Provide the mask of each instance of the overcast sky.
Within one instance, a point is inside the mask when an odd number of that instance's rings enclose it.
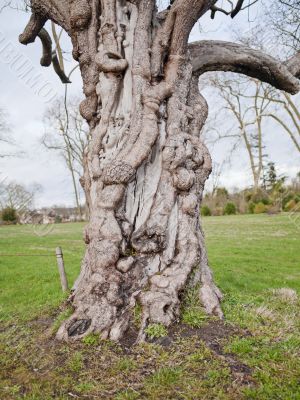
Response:
[[[28,17],[27,13],[6,9],[0,15],[0,107],[7,111],[13,137],[18,144],[18,151],[23,152],[23,156],[16,158],[0,159],[0,179],[6,178],[6,181],[15,181],[27,185],[38,183],[42,185],[43,189],[36,202],[36,206],[49,206],[55,204],[74,205],[71,180],[60,157],[43,149],[40,143],[40,139],[44,132],[43,115],[47,107],[55,97],[63,96],[64,88],[51,68],[42,68],[39,64],[41,53],[41,46],[38,41],[26,47],[18,44],[18,36],[26,24]],[[265,129],[267,133],[266,144],[267,152],[271,160],[275,161],[281,173],[293,176],[300,170],[299,156],[287,135],[282,133],[276,125],[270,123]],[[191,40],[210,39],[232,40],[232,32],[237,28],[242,31],[247,31],[252,27],[248,14],[245,13],[232,20],[219,14],[213,23],[207,17],[202,23],[202,33],[197,25],[191,35]],[[252,183],[246,152],[241,149],[234,157],[231,164],[222,173],[221,182],[228,187],[244,187]],[[230,146],[223,143],[211,148],[214,162],[220,165],[226,157]],[[72,77],[72,83],[69,87],[70,94],[79,95],[81,91],[81,79],[78,73]],[[27,83],[21,72],[29,69],[31,78],[38,76],[36,87],[31,89],[32,81]],[[261,11],[259,5],[251,11],[250,19],[255,20]],[[217,107],[217,99],[209,95],[208,102],[213,107]],[[72,67],[71,56],[67,54],[66,58],[70,61],[66,64],[69,71]],[[69,40],[64,38],[64,48],[70,49]],[[10,58],[19,60],[13,63]],[[0,0],[0,9],[2,4],[4,0]],[[23,62],[26,68],[22,70]]]

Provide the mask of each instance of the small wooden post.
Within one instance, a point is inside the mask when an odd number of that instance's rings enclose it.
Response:
[[[60,278],[62,289],[63,292],[68,291],[68,283],[65,271],[64,264],[63,255],[61,247],[57,247],[56,250],[56,255],[58,268],[60,276]]]

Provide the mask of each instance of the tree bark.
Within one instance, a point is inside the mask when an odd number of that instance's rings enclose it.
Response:
[[[208,263],[199,213],[199,209],[205,182],[211,171],[211,161],[209,153],[202,141],[200,133],[207,116],[207,103],[198,91],[199,69],[195,70],[188,47],[189,34],[195,22],[215,4],[217,0],[175,0],[169,10],[157,14],[155,0],[90,0],[70,0],[63,3],[53,0],[47,5],[42,1],[32,1],[33,9],[64,27],[71,37],[73,44],[73,55],[80,65],[86,99],[80,105],[81,114],[89,122],[92,138],[86,159],[82,182],[88,201],[90,220],[85,230],[86,251],[81,270],[71,299],[75,312],[59,329],[57,337],[64,340],[76,340],[92,332],[100,333],[101,337],[118,340],[124,336],[132,320],[134,307],[139,304],[143,312],[138,340],[144,340],[146,326],[150,323],[160,323],[168,326],[180,317],[180,300],[185,290],[191,285],[199,285],[199,295],[207,312],[222,317],[220,305],[221,293],[215,285]],[[289,74],[287,88],[295,90],[296,83]],[[279,72],[278,81],[282,82],[285,69]],[[35,37],[38,24],[31,21]],[[27,43],[30,35],[27,28]],[[278,73],[274,67],[272,73]]]
[[[193,77],[191,63],[182,53],[182,48],[174,50],[167,63],[158,67],[151,60],[149,50],[152,46],[154,2],[142,1],[138,4],[117,2],[115,9],[110,2],[103,1],[99,40],[96,58],[99,79],[94,91],[81,106],[81,110],[92,126],[92,138],[84,181],[84,189],[89,192],[90,221],[85,234],[87,248],[82,270],[73,295],[74,314],[59,330],[58,337],[64,339],[77,338],[90,332],[100,332],[103,338],[120,339],[129,326],[135,305],[139,303],[142,307],[143,313],[139,339],[143,340],[145,327],[151,322],[161,323],[168,326],[180,316],[180,297],[193,273],[197,271],[196,278],[202,280],[202,296],[210,312],[223,316],[219,304],[220,293],[214,285],[207,263],[199,218],[199,205],[205,181],[211,171],[211,161],[207,150],[199,136],[207,115],[207,104],[198,92],[198,81]],[[95,109],[100,108],[96,119],[89,103],[92,98],[96,98]],[[151,50],[160,58],[161,48],[155,49],[155,42]]]

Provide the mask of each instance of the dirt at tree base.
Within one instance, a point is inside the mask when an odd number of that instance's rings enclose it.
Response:
[[[237,359],[235,355],[226,352],[225,346],[232,337],[243,338],[251,335],[249,332],[225,322],[212,319],[205,322],[198,328],[193,328],[185,324],[178,323],[169,328],[168,335],[162,338],[151,340],[147,340],[145,344],[135,345],[138,329],[133,324],[125,335],[126,339],[119,343],[108,340],[102,340],[96,336],[91,336],[89,340],[71,343],[62,343],[55,338],[54,325],[58,315],[54,313],[31,321],[21,328],[14,324],[5,327],[7,332],[12,332],[7,339],[12,341],[9,345],[27,342],[26,348],[21,346],[15,355],[14,362],[5,372],[6,381],[10,381],[19,387],[19,392],[26,396],[32,389],[32,384],[38,380],[45,390],[46,385],[52,385],[51,391],[58,399],[61,394],[61,384],[66,385],[65,392],[68,396],[81,398],[82,393],[76,389],[76,384],[70,386],[64,379],[79,379],[83,370],[87,380],[106,383],[100,391],[86,393],[84,398],[97,398],[115,399],[118,393],[128,388],[140,394],[142,399],[146,392],[144,385],[151,382],[152,376],[162,371],[178,371],[185,364],[192,368],[191,373],[200,382],[206,382],[212,367],[217,374],[226,371],[227,381],[219,384],[229,394],[231,399],[237,400],[244,387],[255,387],[257,382],[252,378],[252,372],[251,368]],[[120,365],[133,366],[133,369],[120,369]],[[193,361],[191,357],[200,355],[201,359]],[[59,374],[59,370],[64,370],[64,375]],[[8,400],[12,397],[2,397]]]
[[[204,342],[209,349],[219,358],[227,363],[233,376],[240,384],[245,385],[253,383],[253,380],[251,376],[252,371],[250,367],[238,361],[234,355],[224,352],[221,342],[224,340],[234,336],[243,337],[251,336],[250,332],[236,327],[220,320],[213,320],[198,328],[194,328],[188,325],[179,323],[172,326],[169,330],[167,336],[153,340],[149,339],[148,342],[153,344],[160,345],[164,347],[169,347],[176,346],[176,341],[181,338],[185,339],[195,337]],[[126,335],[120,343],[124,349],[125,353],[130,354],[137,338],[137,331],[134,327],[130,327]]]

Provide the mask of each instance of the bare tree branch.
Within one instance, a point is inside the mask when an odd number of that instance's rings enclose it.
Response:
[[[183,56],[186,52],[186,48],[189,35],[194,25],[201,16],[207,12],[214,3],[216,3],[216,0],[175,0],[172,5],[169,11],[164,15],[164,19],[160,27],[157,32],[152,48],[152,63],[151,67],[153,75],[157,76],[161,75],[161,69],[163,62],[163,56],[169,46],[171,56]]]
[[[52,59],[52,41],[50,36],[46,30],[47,29],[42,28],[38,34],[38,36],[40,39],[42,43],[43,49],[43,53],[42,57],[40,61],[41,66],[45,67],[49,67],[51,65]]]
[[[49,19],[55,23],[61,26],[66,32],[71,33],[71,23],[70,8],[70,4],[73,2],[69,0],[60,1],[62,0],[31,0],[31,4],[32,12],[36,13]]]
[[[47,18],[36,13],[33,13],[23,33],[19,37],[20,43],[26,45],[35,41],[36,37],[39,37],[42,43],[43,49],[43,54],[40,63],[43,67],[48,67],[52,64],[55,71],[62,83],[66,84],[71,83],[70,79],[66,75],[64,71],[59,62],[57,55],[56,50],[52,52],[52,40],[49,34],[45,28],[43,28],[47,20]],[[59,40],[56,36],[56,48],[60,51],[60,47],[58,47]]]
[[[229,131],[224,131],[223,127],[216,140],[227,139],[231,140],[235,137],[239,137],[241,140],[236,142],[232,150],[237,148],[239,143],[243,145],[248,155],[250,167],[253,179],[254,188],[258,189],[264,166],[263,160],[265,156],[263,152],[264,148],[264,143],[263,139],[265,133],[262,124],[262,118],[271,101],[263,96],[260,92],[267,93],[271,88],[255,79],[226,80],[224,76],[211,79],[211,83],[218,91],[225,104],[223,108],[229,111],[235,119],[237,124],[231,127]],[[251,96],[245,95],[245,87],[251,86]],[[218,107],[217,113],[220,119],[220,107]],[[248,102],[251,97],[251,103]]]
[[[11,157],[13,157],[17,155],[16,153],[12,153],[10,152],[4,151],[3,147],[6,145],[11,146],[15,146],[16,144],[12,137],[8,134],[10,134],[10,127],[7,121],[7,116],[5,112],[1,107],[0,109],[0,141],[1,147],[0,158]]]
[[[254,0],[248,3],[248,4],[244,6],[244,0],[238,0],[235,6],[233,2],[234,1],[227,0],[230,5],[230,9],[228,10],[224,9],[224,8],[213,5],[211,8],[211,18],[214,19],[216,12],[220,12],[226,15],[230,15],[232,19],[233,18],[241,11],[251,7],[253,5],[258,2],[258,0]]]
[[[59,77],[60,79],[63,84],[67,84],[71,83],[70,79],[67,77],[64,71],[61,67],[56,53],[54,50],[52,57],[52,62],[54,70]]]
[[[73,185],[76,204],[79,214],[81,214],[80,197],[80,193],[78,187],[78,178],[83,175],[84,163],[84,153],[85,153],[90,140],[90,136],[83,118],[81,117],[77,106],[78,101],[77,97],[67,102],[67,86],[65,87],[66,93],[65,98],[54,103],[47,111],[45,116],[46,128],[46,134],[42,137],[41,142],[48,150],[52,150],[60,153],[71,176]],[[78,177],[75,176],[77,173]]]
[[[297,53],[286,62],[286,66],[291,73],[296,77],[299,79],[300,79],[300,51]]]
[[[294,52],[299,50],[300,46],[300,5],[299,0],[290,0],[286,1],[282,0],[274,0],[270,3],[266,2],[265,7],[265,12],[262,18],[261,24],[264,32],[267,25],[270,29],[270,34],[273,36],[277,43],[282,44],[286,50]]]
[[[264,116],[273,118],[275,121],[279,123],[288,134],[293,142],[298,151],[300,152],[300,145],[297,140],[294,134],[287,124],[280,118],[275,114],[273,113],[266,113],[268,114],[264,114]]]
[[[37,37],[41,30],[44,26],[48,18],[40,14],[33,12],[28,23],[25,28],[23,32],[19,37],[19,42],[24,45],[35,42],[36,37]]]
[[[294,94],[300,90],[300,83],[298,79],[299,73],[299,67],[298,63],[299,55],[295,56],[285,64],[262,52],[240,44],[222,41],[200,41],[189,44],[189,48],[192,59],[194,73],[201,75],[209,71],[229,71],[243,74],[260,80],[270,84],[276,88]]]

